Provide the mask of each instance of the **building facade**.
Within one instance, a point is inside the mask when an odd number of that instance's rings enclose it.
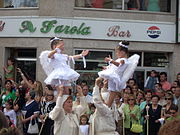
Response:
[[[1,60],[0,67],[6,65],[7,58],[11,56],[15,57],[17,61],[15,66],[21,68],[37,80],[43,81],[46,76],[42,70],[38,57],[43,50],[50,50],[49,38],[55,36],[63,38],[65,42],[65,53],[71,55],[79,53],[84,49],[89,49],[90,53],[87,57],[87,68],[84,70],[82,60],[78,60],[75,65],[71,65],[81,74],[80,80],[85,79],[91,84],[97,76],[97,72],[106,64],[103,59],[110,54],[115,59],[115,53],[114,49],[120,40],[126,40],[130,41],[129,51],[131,55],[135,53],[139,54],[141,58],[135,73],[134,76],[142,89],[144,81],[149,74],[151,70],[155,70],[159,72],[163,71],[168,73],[168,78],[171,82],[176,79],[176,75],[180,70],[180,64],[179,60],[180,56],[180,47],[177,43],[176,38],[177,4],[178,4],[176,0],[159,0],[159,6],[156,8],[151,8],[149,0],[137,0],[139,3],[128,3],[128,0],[57,0],[43,0],[35,1],[21,0],[17,2],[15,1],[1,0],[0,5],[0,48]],[[1,67],[0,72],[3,77],[4,73]],[[18,74],[16,73],[17,79],[18,81]]]

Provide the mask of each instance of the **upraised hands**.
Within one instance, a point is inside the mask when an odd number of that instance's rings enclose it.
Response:
[[[87,56],[89,52],[89,50],[83,50],[81,54],[83,55],[81,56]]]

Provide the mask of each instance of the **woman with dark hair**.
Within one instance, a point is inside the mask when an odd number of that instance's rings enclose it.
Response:
[[[13,104],[14,104],[14,111],[16,112],[17,120],[16,127],[22,132],[23,132],[23,128],[22,119],[23,115],[21,110],[25,103],[25,89],[21,87],[18,87],[16,90],[16,98]]]
[[[161,118],[161,112],[162,106],[158,105],[158,101],[160,100],[159,96],[155,95],[153,95],[152,98],[152,104],[146,105],[149,107],[148,111],[148,115],[147,112],[147,106],[144,110],[144,113],[143,114],[147,122],[148,119],[149,123],[149,135],[157,135],[160,127],[161,125],[159,121],[157,120]],[[146,128],[145,129],[147,130],[147,125],[145,125]],[[147,132],[146,130],[145,134]]]
[[[31,134],[26,132],[28,132],[28,127],[29,127],[31,120],[33,125],[36,123],[37,123],[37,117],[39,113],[39,107],[38,103],[34,100],[35,96],[35,92],[32,90],[31,89],[28,93],[27,92],[25,97],[27,101],[25,105],[22,109],[22,110],[24,117],[22,120],[22,122],[24,125],[24,132],[26,135],[30,135]]]
[[[15,92],[16,91],[13,91],[12,85],[12,81],[10,80],[6,80],[5,83],[5,87],[2,91],[0,97],[1,102],[2,100],[2,105],[3,109],[5,106],[5,102],[9,100],[10,99],[14,101],[16,97]]]

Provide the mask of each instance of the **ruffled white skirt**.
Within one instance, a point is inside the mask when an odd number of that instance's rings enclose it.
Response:
[[[120,76],[116,73],[115,72],[113,69],[110,68],[99,72],[98,73],[99,77],[106,79],[108,79],[108,90],[112,91],[116,91],[118,92],[125,88],[126,86],[126,82],[122,81],[121,76]]]
[[[75,81],[79,78],[80,74],[78,73],[74,70],[70,68],[57,68],[53,70],[50,74],[45,80],[44,82],[47,84],[53,85],[57,86],[63,84],[61,85],[66,85],[68,83]]]

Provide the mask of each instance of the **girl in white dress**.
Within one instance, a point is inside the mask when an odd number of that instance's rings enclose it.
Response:
[[[89,51],[87,50],[82,51],[82,53],[78,55],[70,56],[63,54],[64,48],[64,42],[63,40],[56,37],[50,39],[51,47],[52,51],[43,51],[40,56],[40,61],[42,66],[44,70],[48,76],[45,80],[44,82],[47,84],[49,84],[57,87],[57,89],[60,85],[69,86],[70,86],[70,82],[75,81],[77,80],[80,75],[69,66],[68,63],[71,59],[72,60],[74,64],[74,59],[77,59],[82,58],[87,55]],[[68,87],[66,87],[65,92],[67,95],[68,93]]]
[[[105,58],[106,63],[107,62],[109,62],[110,65],[104,70],[99,72],[98,74],[101,78],[108,79],[108,90],[110,91],[110,95],[109,99],[107,103],[107,104],[110,108],[112,104],[117,93],[118,92],[119,92],[126,87],[126,81],[130,78],[134,71],[137,65],[139,58],[140,57],[136,54],[132,56],[128,59],[128,48],[129,42],[127,41],[124,41],[120,42],[118,46],[117,46],[115,50],[117,59],[115,60],[111,59],[111,57],[110,56]]]
[[[80,130],[82,134],[83,135],[89,135],[89,130],[88,117],[86,115],[82,115],[80,118]]]

